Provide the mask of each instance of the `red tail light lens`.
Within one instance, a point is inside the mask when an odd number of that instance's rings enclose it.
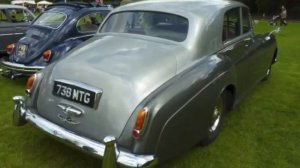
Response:
[[[142,109],[138,112],[138,113],[134,129],[133,130],[133,137],[136,139],[138,139],[141,134],[142,134],[143,130],[144,126],[145,127],[148,114],[148,108],[144,108]]]
[[[13,51],[15,46],[13,45],[15,44],[9,44],[8,46],[7,44],[6,50],[7,54],[11,54]]]
[[[34,74],[30,76],[27,81],[26,86],[26,93],[30,95],[30,94],[32,91],[34,82],[36,79],[36,74]]]
[[[44,60],[48,62],[51,58],[52,54],[52,51],[51,50],[48,50],[44,51],[42,55],[44,59]]]

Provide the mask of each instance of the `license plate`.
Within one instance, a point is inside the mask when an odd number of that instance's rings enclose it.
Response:
[[[85,84],[78,84],[83,86],[74,85],[69,82],[54,81],[53,94],[54,95],[71,101],[76,102],[81,104],[92,108],[96,108],[102,92],[94,89],[90,89],[92,88],[88,86],[85,86]]]
[[[21,44],[19,44],[17,50],[17,55],[23,57],[26,55],[27,47],[28,49],[27,45]]]

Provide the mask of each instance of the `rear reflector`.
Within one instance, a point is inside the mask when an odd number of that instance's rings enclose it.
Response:
[[[30,76],[27,81],[26,86],[26,92],[29,96],[32,91],[34,82],[36,79],[36,74],[34,74]]]
[[[15,46],[13,45],[15,44],[9,44],[8,46],[7,44],[6,50],[7,54],[12,54],[13,51]]]
[[[51,58],[52,54],[52,51],[51,50],[48,50],[44,51],[42,55],[44,59],[44,60],[48,62]]]
[[[148,113],[148,108],[144,108],[142,109],[138,112],[137,119],[136,118],[135,126],[133,130],[133,134],[132,132],[134,138],[136,139],[140,138],[139,137],[143,132],[144,128],[146,124]]]

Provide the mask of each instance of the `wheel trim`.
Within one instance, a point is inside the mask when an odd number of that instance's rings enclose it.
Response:
[[[221,98],[219,98],[215,107],[214,106],[214,111],[212,117],[211,124],[209,128],[209,132],[213,132],[216,131],[220,123],[222,111],[223,111],[223,103]]]
[[[271,68],[267,69],[266,75],[269,76],[270,74],[271,69],[269,69]]]

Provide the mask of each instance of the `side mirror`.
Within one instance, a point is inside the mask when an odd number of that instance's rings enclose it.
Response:
[[[271,37],[270,36],[274,33],[279,33],[280,31],[280,27],[276,27],[275,29],[268,34],[265,38],[266,41],[267,39],[267,41],[271,39]]]

